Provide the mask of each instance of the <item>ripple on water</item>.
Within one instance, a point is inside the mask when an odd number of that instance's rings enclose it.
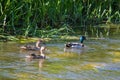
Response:
[[[62,72],[58,74],[54,74],[46,72],[42,72],[42,74],[43,74],[47,77],[53,79],[53,80],[58,78],[59,79],[63,79],[64,80],[65,79],[76,80],[81,78],[81,76],[77,73],[69,71],[65,72]]]
[[[101,70],[104,71],[102,70],[107,71],[115,71],[120,72],[120,67],[118,63],[116,64],[107,64],[106,66],[100,67],[95,67],[99,70]]]

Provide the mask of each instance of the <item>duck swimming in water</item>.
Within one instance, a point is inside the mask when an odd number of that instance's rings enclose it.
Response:
[[[36,55],[35,53],[30,53],[30,54],[26,56],[26,58],[31,60],[34,59],[45,59],[46,57],[44,52],[46,48],[47,47],[40,47],[42,48],[38,51],[40,51],[40,55]]]
[[[30,50],[34,51],[39,50],[38,48],[32,45],[24,45],[26,46],[21,46],[20,49],[25,50]]]
[[[42,42],[44,41],[40,39],[36,42],[35,46],[33,45],[29,45],[21,46],[20,48],[24,50],[31,50],[35,51],[40,50],[40,49],[42,45],[40,44],[46,44]]]
[[[45,56],[37,55],[35,53],[31,53],[27,56],[26,57],[26,58],[33,59],[45,59]]]
[[[81,36],[80,39],[80,43],[74,42],[69,42],[65,44],[65,47],[68,48],[80,48],[84,47],[84,43],[83,45],[84,40],[86,40],[86,37],[85,36]]]

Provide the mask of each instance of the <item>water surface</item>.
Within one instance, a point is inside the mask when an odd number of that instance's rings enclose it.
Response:
[[[46,51],[47,55],[47,58],[43,64],[43,66],[41,69],[38,64],[39,62],[39,60],[35,60],[28,62],[25,61],[25,56],[29,54],[31,51],[21,51],[18,47],[22,44],[15,42],[7,42],[5,43],[1,42],[0,45],[0,80],[120,80],[120,42],[119,37],[115,38],[111,37],[112,38],[103,39],[89,40],[89,39],[85,41],[85,43],[86,47],[81,49],[76,49],[68,50],[68,52],[64,52],[64,43],[55,43],[47,44],[47,46],[48,50]],[[32,52],[36,53],[38,52],[33,51]]]

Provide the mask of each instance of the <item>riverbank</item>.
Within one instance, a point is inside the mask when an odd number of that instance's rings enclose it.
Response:
[[[83,26],[83,30],[84,29],[83,31],[80,27],[75,28],[77,29],[72,29],[71,31],[67,31],[62,28],[59,29],[60,30],[54,29],[53,29],[49,31],[50,30],[46,31],[48,30],[43,30],[41,34],[40,32],[38,36],[25,37],[27,36],[23,35],[13,35],[5,33],[3,34],[4,33],[0,33],[0,40],[1,42],[14,41],[18,41],[22,43],[31,42],[33,42],[39,39],[40,38],[41,38],[45,41],[48,42],[52,42],[56,41],[54,42],[68,41],[79,40],[79,38],[81,35],[85,35],[88,39],[88,37],[91,39],[99,39],[108,38],[112,35],[113,36],[119,35],[120,33],[120,24],[101,24],[97,25],[91,26],[86,26],[86,28],[85,30]],[[62,29],[62,32],[61,30]]]

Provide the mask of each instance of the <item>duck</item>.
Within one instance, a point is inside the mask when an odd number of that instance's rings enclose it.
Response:
[[[31,60],[34,59],[45,59],[46,57],[44,52],[46,48],[47,47],[41,47],[40,51],[40,55],[36,55],[35,53],[30,53],[30,54],[26,56],[26,58]]]
[[[32,45],[24,45],[26,46],[21,46],[20,49],[25,50],[29,50],[36,51],[40,49]]]
[[[26,56],[26,58],[33,59],[45,59],[46,57],[41,55],[37,55],[34,53],[30,53],[30,54]]]
[[[42,44],[46,45],[45,44],[43,41],[44,40],[39,39],[36,43],[34,47],[34,45],[25,45],[20,47],[20,49],[27,50],[31,50],[35,51],[40,50]]]
[[[83,45],[84,40],[86,40],[86,37],[85,36],[81,36],[80,39],[80,43],[76,42],[69,42],[65,44],[65,48],[80,48],[84,47],[84,43]]]

